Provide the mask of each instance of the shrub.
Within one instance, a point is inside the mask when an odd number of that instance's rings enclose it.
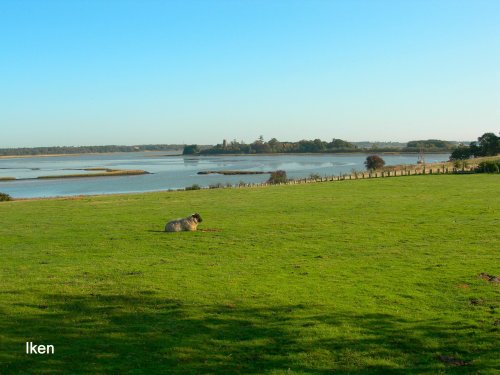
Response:
[[[454,159],[453,164],[454,168],[459,169],[461,168],[463,170],[469,166],[469,164],[467,160],[457,160],[459,159],[455,160]]]
[[[478,167],[476,168],[476,172],[485,173],[500,173],[500,160],[494,161],[495,160],[491,160],[489,161],[484,161],[478,164]]]
[[[11,201],[12,199],[12,197],[8,194],[4,193],[0,193],[0,201]]]
[[[372,155],[367,157],[364,163],[366,167],[367,170],[374,170],[382,168],[385,164],[385,162],[380,156],[376,155]]]
[[[471,158],[472,154],[471,153],[470,147],[464,146],[460,146],[453,150],[453,151],[450,156],[450,161],[464,160],[467,159]]]
[[[200,152],[200,151],[197,145],[195,144],[191,145],[186,145],[183,150],[183,155],[190,155],[199,154]]]
[[[316,180],[321,179],[321,176],[317,173],[311,173],[309,176],[310,179]]]
[[[185,190],[199,190],[202,188],[197,184],[193,184],[193,185],[186,187]]]
[[[274,184],[284,183],[287,182],[287,176],[286,171],[282,170],[276,170],[278,171],[271,172],[270,178],[267,181],[267,183]]]

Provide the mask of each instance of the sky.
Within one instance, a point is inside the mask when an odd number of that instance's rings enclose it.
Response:
[[[161,144],[185,143],[210,144],[221,143],[223,139],[251,142],[261,136],[286,141],[341,138],[350,141],[405,141],[421,139],[474,140],[484,132],[500,132],[500,0],[387,0],[246,0],[184,0],[180,1],[126,0],[0,0],[0,147]]]

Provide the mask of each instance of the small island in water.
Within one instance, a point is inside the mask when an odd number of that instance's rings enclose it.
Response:
[[[95,172],[96,173],[77,173],[73,174],[51,175],[47,175],[30,178],[1,177],[0,176],[0,181],[14,181],[25,180],[48,179],[55,179],[74,178],[97,177],[121,176],[142,175],[151,173],[143,170],[124,170],[120,169],[98,168],[85,168],[83,169],[69,169],[72,170],[80,170],[84,171]]]
[[[99,168],[86,168],[80,170],[89,171],[96,171],[96,173],[81,173],[77,174],[57,175],[52,175],[42,176],[36,177],[39,179],[70,178],[91,177],[123,176],[126,175],[138,175],[149,174],[151,173],[143,170],[123,170],[119,169]]]
[[[211,170],[207,171],[200,171],[196,173],[199,175],[217,174],[226,175],[250,175],[267,174],[274,173],[271,171],[252,171],[232,170]]]

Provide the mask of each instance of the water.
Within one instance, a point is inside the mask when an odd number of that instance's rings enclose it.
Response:
[[[133,153],[98,154],[50,157],[12,158],[0,159],[0,177],[14,177],[21,180],[0,182],[0,192],[7,193],[15,198],[28,198],[119,193],[157,191],[182,188],[196,184],[203,186],[219,183],[227,183],[236,184],[240,182],[251,183],[263,182],[268,179],[269,174],[255,175],[239,175],[229,176],[216,174],[198,175],[197,171],[217,170],[270,171],[280,169],[285,170],[289,178],[304,178],[313,173],[323,176],[337,175],[355,170],[363,171],[366,154],[273,155],[209,156],[187,156],[173,155],[166,152],[143,152]],[[84,168],[141,169],[152,173],[144,175],[105,177],[53,179],[45,180],[35,179],[39,176],[87,173]],[[407,164],[417,164],[417,154],[403,154],[401,155],[383,155],[386,165]],[[448,160],[450,154],[427,154],[425,162],[440,162]]]

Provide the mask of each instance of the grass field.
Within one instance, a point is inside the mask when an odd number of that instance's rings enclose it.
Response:
[[[474,373],[493,374],[500,370],[498,343],[500,323],[498,284],[478,277],[480,273],[499,275],[500,223],[500,175],[444,175],[403,177],[258,188],[207,190],[6,202],[0,202],[0,373],[53,374],[62,373],[161,374],[247,373],[256,374],[329,374],[333,372],[360,374]],[[164,222],[199,211],[204,220],[198,232],[163,233]],[[25,342],[55,345],[55,355],[25,355]]]

